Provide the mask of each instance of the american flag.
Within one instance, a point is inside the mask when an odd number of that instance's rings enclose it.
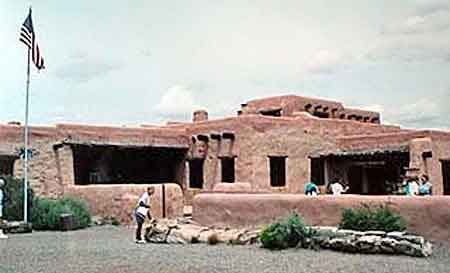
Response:
[[[21,28],[20,34],[20,38],[19,40],[25,44],[31,52],[32,61],[36,66],[38,70],[44,69],[45,68],[44,64],[44,60],[41,53],[38,45],[36,40],[36,36],[33,27],[32,19],[31,14],[31,9],[30,7],[29,13]]]

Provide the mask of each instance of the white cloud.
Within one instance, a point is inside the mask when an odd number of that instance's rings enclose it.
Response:
[[[366,56],[369,60],[376,61],[385,59],[386,60],[397,60],[410,62],[413,61],[442,61],[446,62],[450,61],[450,40],[446,41],[430,40],[419,38],[411,39],[413,38],[399,38],[397,39],[390,39],[381,41],[369,50]]]
[[[342,55],[336,52],[328,50],[320,50],[313,56],[311,57],[307,63],[306,68],[308,72],[315,73],[324,74],[328,74],[333,72],[344,65],[344,59]]]
[[[194,97],[191,90],[184,86],[180,85],[175,85],[177,86],[170,87],[164,95],[161,98],[160,102],[153,109],[158,112],[161,116],[168,117],[177,118],[182,117],[186,117],[190,116],[193,111],[202,108],[195,102]]]
[[[384,105],[374,104],[372,105],[359,106],[355,107],[355,108],[367,111],[372,111],[380,113],[383,113],[384,111]]]
[[[424,62],[427,61],[450,61],[450,3],[442,1],[427,1],[418,4],[411,9],[396,17],[382,27],[381,34],[378,39],[374,41],[366,56],[370,60],[397,60],[409,62],[414,61]]]
[[[114,70],[121,68],[122,64],[112,60],[107,60],[103,58],[95,56],[89,56],[86,52],[80,51],[75,51],[70,54],[67,62],[66,62],[55,69],[55,74],[58,78],[71,80],[75,82],[86,82],[95,78],[100,77]]]
[[[386,25],[381,33],[393,35],[400,34],[419,34],[431,32],[436,32],[446,30],[450,27],[450,10],[441,10],[441,11],[428,15],[415,15],[409,16],[400,20],[387,25]]]
[[[450,113],[446,105],[450,100],[450,94],[444,94],[444,95],[428,97],[424,97],[408,104],[403,105],[397,108],[388,109],[384,114],[386,120],[387,120],[391,123],[401,124],[408,127],[419,128],[448,128],[450,125],[448,121],[441,118],[449,115]]]

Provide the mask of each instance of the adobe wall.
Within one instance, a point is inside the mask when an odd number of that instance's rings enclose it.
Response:
[[[148,186],[155,186],[155,193],[151,199],[151,212],[153,217],[160,218],[163,216],[162,189],[162,184],[154,184],[140,185],[124,184],[122,185],[101,185],[71,186],[66,188],[66,195],[78,197],[86,201],[90,209],[92,215],[96,215],[104,217],[113,217],[118,220],[122,224],[133,224],[134,220],[133,212],[137,205],[138,200],[145,191]],[[167,183],[165,186],[165,214],[167,218],[175,218],[183,215],[183,194],[179,185],[172,183]]]
[[[57,140],[55,127],[30,127],[29,133],[30,139],[30,144],[29,148],[34,153],[29,160],[29,182],[36,194],[54,197],[60,195],[61,189],[58,178],[57,161],[57,155],[52,146]],[[7,154],[11,155],[18,156],[20,149],[24,149],[23,131],[23,127],[10,125],[0,125],[0,150]],[[14,164],[13,174],[17,177],[23,177],[23,161],[19,157]]]
[[[439,196],[427,197],[377,196],[342,195],[338,197],[329,195],[313,197],[297,194],[258,194],[204,193],[196,196],[193,203],[193,219],[200,224],[208,226],[235,227],[267,225],[276,219],[287,215],[293,211],[300,213],[308,225],[336,226],[340,221],[343,208],[357,208],[363,203],[374,205],[388,204],[393,210],[401,214],[407,222],[409,231],[419,234],[431,239],[440,240],[450,240],[450,197]]]
[[[442,165],[441,160],[450,160],[450,133],[435,132],[431,132],[431,137],[433,141],[433,145],[432,148],[433,152],[433,156],[430,163],[430,180],[433,185],[433,192],[435,188],[438,192],[443,193],[443,178]]]
[[[189,125],[182,125],[186,130],[187,134],[193,137],[204,136],[209,138],[206,150],[204,169],[204,191],[212,190],[214,185],[221,182],[220,156],[226,155],[235,156],[236,176],[236,182],[250,182],[253,191],[265,191],[298,193],[303,192],[304,186],[310,178],[310,164],[309,155],[318,150],[328,149],[332,150],[337,148],[336,137],[351,134],[374,134],[399,132],[401,128],[394,126],[385,126],[354,121],[326,119],[321,119],[306,115],[294,117],[271,117],[259,115],[244,115],[239,117],[219,120],[200,122]],[[268,156],[287,156],[286,164],[287,168],[286,176],[287,180],[287,187],[270,187],[269,163]],[[189,189],[188,185],[184,185],[187,205],[191,203],[193,195],[203,190]],[[215,140],[211,135],[221,135],[230,132],[234,133],[234,141]],[[186,168],[188,177],[190,168]]]

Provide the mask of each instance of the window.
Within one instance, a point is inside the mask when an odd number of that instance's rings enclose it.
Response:
[[[444,195],[450,195],[450,160],[441,160],[442,169],[443,183],[443,187]]]
[[[316,158],[312,158],[311,161],[311,175],[310,180],[316,184],[317,185],[325,185],[324,172],[324,160],[322,159]]]
[[[3,175],[13,175],[14,163],[17,158],[14,156],[0,156],[0,176]]]
[[[281,117],[280,116],[282,115],[281,111],[282,111],[281,107],[280,109],[263,110],[260,111],[261,114],[265,116]]]
[[[273,187],[281,187],[286,186],[286,157],[284,156],[281,157],[277,156],[269,156],[270,174],[270,185]]]
[[[194,159],[190,161],[189,162],[189,187],[191,188],[195,188],[202,189],[203,187],[204,180],[203,169],[204,159]]]
[[[235,182],[235,158],[233,157],[222,157],[221,160],[222,182],[227,182],[231,183]]]
[[[130,147],[107,145],[77,145],[75,144],[70,146],[73,151],[74,181],[76,185],[101,184],[148,184],[155,183],[176,182],[178,174],[186,153],[184,149],[149,147]]]

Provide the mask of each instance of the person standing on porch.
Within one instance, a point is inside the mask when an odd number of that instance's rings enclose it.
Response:
[[[154,194],[155,190],[156,189],[152,186],[147,188],[146,192],[143,193],[138,202],[137,207],[135,210],[135,216],[137,224],[135,243],[145,243],[145,240],[142,239],[142,227],[145,221],[146,216],[147,217],[151,220],[150,205],[150,199],[153,194]]]

